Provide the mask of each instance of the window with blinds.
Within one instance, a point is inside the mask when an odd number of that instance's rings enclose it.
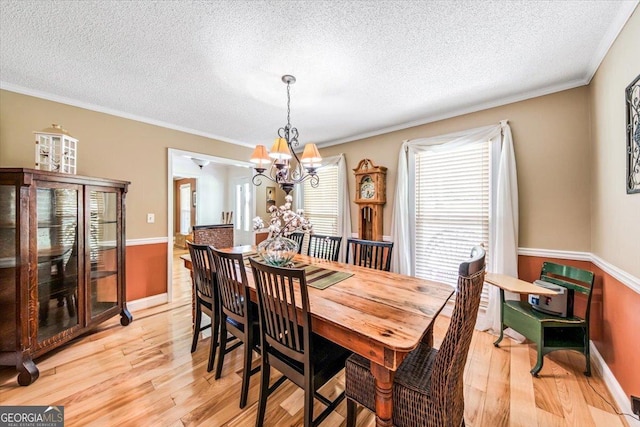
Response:
[[[338,166],[327,166],[318,170],[319,182],[319,186],[316,188],[311,187],[309,181],[305,181],[303,195],[303,208],[305,212],[305,217],[312,223],[314,233],[326,235],[337,235],[338,231]]]
[[[472,247],[481,243],[489,248],[491,187],[491,143],[487,142],[468,144],[462,147],[444,151],[423,151],[415,155],[415,212],[415,273],[417,277],[440,281],[456,287],[459,263],[468,258]],[[488,299],[486,288],[483,292],[481,305],[486,306]]]

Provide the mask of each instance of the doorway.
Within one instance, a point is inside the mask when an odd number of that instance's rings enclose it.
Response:
[[[174,211],[174,246],[183,249],[187,249],[186,240],[192,240],[192,228],[196,223],[196,216],[195,191],[197,187],[197,182],[195,178],[181,178],[174,181],[175,206]]]
[[[252,218],[255,217],[255,211],[253,199],[254,188],[248,177],[243,177],[234,179],[234,210],[236,213],[236,218],[234,222],[234,239],[235,245],[250,245],[254,244]]]
[[[251,181],[253,171],[251,163],[169,148],[168,153],[168,167],[167,228],[168,244],[167,263],[168,273],[167,292],[169,303],[173,298],[172,285],[174,254],[174,237],[184,236],[184,248],[194,225],[214,225],[224,222],[225,213],[232,215],[234,227],[234,244],[254,244],[252,228],[252,219],[256,213],[254,190]],[[236,208],[236,184],[242,184],[241,210]],[[188,226],[189,234],[182,234]],[[186,251],[176,247],[176,251]],[[191,187],[187,191],[186,183]],[[236,231],[236,224],[240,227]]]

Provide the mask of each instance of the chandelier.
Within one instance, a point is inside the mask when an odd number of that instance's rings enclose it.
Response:
[[[298,158],[293,148],[299,146],[298,137],[298,130],[290,124],[290,86],[297,81],[293,75],[283,75],[282,80],[287,86],[287,125],[277,130],[278,135],[269,153],[264,145],[257,145],[249,161],[256,164],[254,168],[256,172],[252,180],[254,185],[259,186],[262,182],[263,177],[279,185],[287,195],[292,191],[295,185],[308,180],[313,188],[318,188],[319,178],[316,171],[322,159],[315,144],[306,144],[302,156]]]

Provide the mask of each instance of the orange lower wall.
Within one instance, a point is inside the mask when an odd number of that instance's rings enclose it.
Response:
[[[159,244],[135,245],[126,247],[126,300],[131,301],[167,292],[167,243],[157,243]]]
[[[528,256],[519,256],[519,277],[524,280],[531,281],[538,279],[543,261],[549,261],[590,270],[596,275],[592,300],[590,326],[590,337],[606,363],[627,396],[631,395],[640,396],[640,294],[629,288],[595,265],[588,261],[578,261]],[[576,301],[576,310],[584,309],[584,301]]]

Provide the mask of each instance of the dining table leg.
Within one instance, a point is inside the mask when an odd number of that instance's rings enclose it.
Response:
[[[388,427],[392,426],[392,413],[393,409],[392,390],[393,383],[395,372],[376,363],[372,362],[370,366],[371,372],[375,379],[375,401],[376,427]]]

